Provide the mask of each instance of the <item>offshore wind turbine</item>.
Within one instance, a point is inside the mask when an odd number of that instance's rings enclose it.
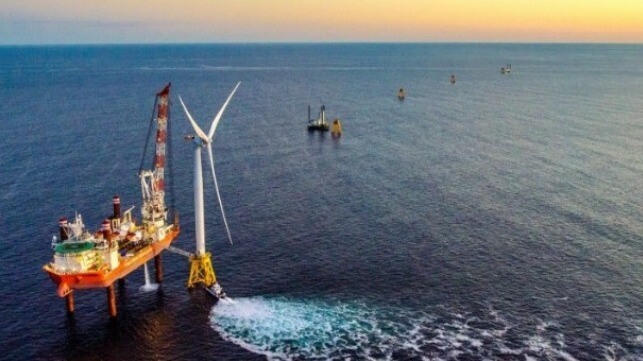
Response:
[[[213,120],[207,134],[200,128],[189,112],[180,95],[179,100],[187,117],[197,136],[191,136],[194,146],[194,200],[195,220],[196,242],[196,253],[190,257],[190,276],[188,280],[188,288],[191,288],[200,283],[204,284],[209,291],[219,298],[224,298],[225,294],[216,280],[216,276],[212,265],[210,252],[206,252],[205,245],[204,202],[204,197],[201,153],[204,147],[207,149],[210,167],[214,182],[216,193],[229,242],[232,244],[232,239],[226,218],[220,194],[214,166],[214,161],[212,149],[212,144],[215,131],[224,111],[240,84],[240,81],[232,91],[219,111]]]

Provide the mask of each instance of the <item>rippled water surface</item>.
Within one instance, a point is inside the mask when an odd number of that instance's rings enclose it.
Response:
[[[0,240],[0,317],[0,359],[116,360],[133,357],[144,360],[335,359],[396,359],[637,360],[643,358],[643,116],[643,47],[636,45],[351,44],[303,45],[244,45],[46,47],[0,48],[0,138]],[[219,280],[234,302],[214,303],[205,293],[186,291],[188,260],[174,254],[164,254],[165,280],[158,292],[139,292],[144,270],[136,270],[118,290],[118,318],[108,321],[104,290],[76,292],[76,316],[68,318],[53,285],[40,268],[51,259],[50,241],[59,217],[81,212],[88,227],[97,227],[110,210],[111,196],[120,194],[124,206],[139,205],[138,169],[156,92],[172,81],[172,194],[183,227],[176,246],[193,251],[192,145],[182,139],[191,129],[177,105],[179,93],[203,128],[208,124],[238,80],[242,83],[217,129],[214,148],[219,183],[234,241],[228,245],[210,178],[206,179],[206,232]],[[340,139],[305,131],[308,104],[315,111],[323,102],[331,119],[342,118],[344,133]],[[513,64],[510,76],[498,72],[507,62]],[[403,103],[395,97],[400,86],[407,91]]]

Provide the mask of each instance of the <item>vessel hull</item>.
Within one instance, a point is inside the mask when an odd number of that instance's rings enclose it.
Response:
[[[181,230],[175,226],[164,238],[141,249],[130,257],[122,257],[118,266],[112,270],[106,271],[101,270],[84,272],[70,273],[64,273],[56,271],[49,263],[42,268],[58,286],[57,294],[61,297],[65,296],[73,290],[78,289],[104,288],[112,285],[114,281],[125,277],[139,267],[164,251],[178,235]]]

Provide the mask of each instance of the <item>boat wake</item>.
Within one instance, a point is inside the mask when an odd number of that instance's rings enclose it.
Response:
[[[345,302],[314,300],[298,300],[281,297],[277,298],[253,297],[237,299],[233,302],[219,302],[213,309],[211,315],[211,325],[225,339],[249,350],[275,360],[316,359],[427,359],[473,358],[498,359],[508,358],[527,359],[576,360],[575,354],[582,354],[582,350],[568,347],[560,326],[555,323],[538,320],[527,325],[507,321],[492,309],[480,315],[465,315],[439,308],[432,313],[393,307],[374,307],[358,302]],[[604,348],[606,355],[613,354],[614,345],[606,341]],[[630,359],[631,355],[618,352],[622,359]]]

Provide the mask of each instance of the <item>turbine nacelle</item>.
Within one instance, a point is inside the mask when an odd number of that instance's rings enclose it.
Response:
[[[185,135],[184,138],[185,141],[194,143],[195,146],[201,148],[205,145],[208,144],[202,140],[202,139],[195,135]]]

